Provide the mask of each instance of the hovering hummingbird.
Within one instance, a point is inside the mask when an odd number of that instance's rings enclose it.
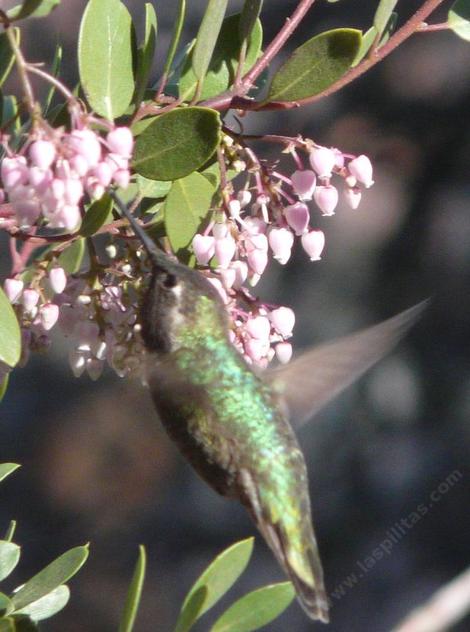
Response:
[[[156,410],[170,436],[201,477],[221,495],[237,499],[244,505],[295,588],[299,602],[310,618],[328,622],[328,602],[324,586],[322,567],[312,524],[306,464],[290,422],[302,423],[361,375],[393,347],[415,321],[423,309],[422,303],[378,325],[308,351],[289,364],[261,374],[248,365],[229,340],[229,325],[227,312],[216,290],[199,272],[172,260],[158,248],[122,203],[116,198],[116,202],[147,250],[151,267],[149,282],[143,297],[140,314],[142,336],[147,354],[147,379]]]

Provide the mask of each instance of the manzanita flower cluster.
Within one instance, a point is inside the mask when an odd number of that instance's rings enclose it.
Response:
[[[338,189],[332,183],[333,175],[344,179],[344,197],[351,208],[356,209],[360,202],[363,187],[368,188],[373,184],[373,167],[366,155],[354,156],[346,154],[337,149],[318,146],[309,140],[302,143],[310,165],[306,168],[296,149],[292,145],[287,148],[295,163],[296,169],[289,176],[260,163],[252,151],[233,144],[232,138],[226,138],[227,153],[232,153],[232,162],[239,172],[247,172],[245,186],[235,193],[232,186],[227,186],[225,204],[203,233],[195,234],[192,244],[197,261],[221,295],[233,322],[232,341],[248,361],[265,367],[275,354],[280,362],[288,362],[293,351],[289,342],[296,317],[291,309],[284,307],[273,308],[254,299],[244,283],[255,286],[264,272],[271,256],[282,265],[288,263],[296,237],[312,262],[320,260],[325,244],[325,233],[317,227],[319,217],[333,215],[339,200]],[[312,201],[315,205],[311,212],[308,203]],[[248,305],[246,309],[241,308],[240,304]]]

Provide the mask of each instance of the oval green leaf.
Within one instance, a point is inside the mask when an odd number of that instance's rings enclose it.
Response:
[[[240,13],[228,17],[224,20],[204,81],[200,97],[202,99],[207,99],[227,90],[235,79],[241,44],[239,33],[240,25]],[[261,50],[263,34],[260,19],[256,20],[250,35],[243,68],[243,74],[249,71],[254,64],[259,55]],[[190,100],[195,94],[197,83],[197,78],[192,68],[193,49],[188,56],[182,71],[179,86],[179,96],[184,100]]]
[[[10,72],[14,62],[14,55],[9,42],[7,34],[4,32],[0,34],[0,86],[2,86]],[[20,44],[20,29],[15,27],[14,29],[14,35],[17,43]]]
[[[69,580],[82,566],[88,557],[89,551],[87,546],[80,546],[72,549],[63,554],[24,584],[12,597],[12,602],[16,610],[20,610],[44,597]]]
[[[252,632],[266,625],[278,617],[291,603],[295,596],[295,591],[290,581],[266,586],[249,593],[234,603],[217,621],[209,632]]]
[[[73,274],[79,271],[81,266],[85,251],[85,239],[81,238],[77,238],[71,245],[64,249],[58,258],[58,265],[64,269],[66,273]]]
[[[184,258],[195,234],[198,230],[206,217],[211,203],[214,190],[211,184],[204,176],[196,172],[184,178],[175,181],[167,196],[164,207],[164,217],[166,232],[173,250],[178,256]]]
[[[309,40],[297,49],[275,74],[269,90],[267,101],[298,101],[319,94],[343,76],[352,65],[360,48],[362,35],[360,30],[343,28],[325,32]]]
[[[17,565],[20,558],[20,548],[17,544],[4,540],[0,540],[0,581],[7,578]]]
[[[15,463],[3,463],[1,464],[0,465],[0,482],[2,481],[20,467],[20,465]]]
[[[111,120],[123,115],[130,105],[134,92],[132,29],[132,20],[127,8],[118,0],[90,0],[83,15],[80,27],[78,50],[79,72],[82,86],[89,103],[97,113]]]
[[[165,197],[168,193],[171,187],[171,181],[164,181],[152,180],[139,175],[138,174],[136,181],[139,193],[143,198],[158,198]]]
[[[219,114],[215,111],[208,108],[198,107],[189,107],[174,110],[157,118],[139,135],[136,141],[133,164],[133,168],[141,175],[149,179],[166,181],[181,178],[191,173],[200,167],[212,156],[219,142],[221,126]]]
[[[211,60],[229,0],[208,0],[205,12],[199,28],[193,52],[192,61],[192,67],[198,81],[200,82],[204,81],[209,64]]]
[[[373,25],[377,30],[377,31],[381,36],[384,31],[388,23],[396,5],[399,0],[380,0],[379,4],[376,10],[373,21]]]
[[[123,612],[119,627],[119,632],[132,632],[137,614],[140,602],[145,577],[146,563],[146,554],[145,547],[140,544],[138,558],[136,564],[130,586],[127,594]]]
[[[112,215],[113,201],[109,194],[105,193],[100,199],[94,201],[88,209],[84,216],[79,233],[84,237],[89,237],[93,235],[106,223],[112,222]]]
[[[183,604],[182,612],[191,599],[194,593],[204,586],[207,590],[207,596],[201,609],[198,616],[200,616],[208,610],[229,590],[246,568],[251,556],[253,548],[254,539],[252,537],[234,544],[218,555],[197,580],[189,592]]]
[[[0,615],[2,618],[5,614],[9,614],[13,609],[11,602],[11,600],[4,593],[0,593]]]
[[[448,22],[449,26],[454,32],[458,36],[466,41],[470,41],[470,0],[457,0],[450,9],[448,16]]]
[[[21,614],[26,615],[35,621],[40,621],[51,617],[64,608],[68,602],[70,597],[70,589],[65,585],[60,585],[48,594],[25,607],[19,610],[15,610],[15,614]]]
[[[360,62],[366,55],[375,41],[378,33],[376,27],[372,26],[363,34],[362,38],[361,45],[353,62],[352,67],[357,66]]]
[[[240,15],[239,30],[239,35],[242,42],[248,38],[249,38],[258,20],[259,15],[261,11],[263,0],[245,0],[242,11]]]
[[[7,11],[8,16],[11,21],[32,17],[38,18],[47,16],[60,2],[62,0],[26,0],[21,4],[14,7]]]
[[[21,333],[17,317],[8,299],[0,287],[0,361],[13,368],[19,361],[21,354]]]

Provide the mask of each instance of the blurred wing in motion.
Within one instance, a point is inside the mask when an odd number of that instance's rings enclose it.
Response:
[[[415,306],[383,322],[359,332],[319,346],[307,351],[287,365],[266,372],[264,376],[272,385],[286,408],[292,424],[297,428],[301,426],[377,362],[393,348],[417,320],[427,306],[428,301],[423,301]]]

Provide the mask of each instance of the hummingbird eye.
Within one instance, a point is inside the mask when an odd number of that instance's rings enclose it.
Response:
[[[169,273],[167,273],[164,277],[162,281],[162,285],[166,288],[170,289],[176,286],[177,284],[177,279],[176,275]]]

